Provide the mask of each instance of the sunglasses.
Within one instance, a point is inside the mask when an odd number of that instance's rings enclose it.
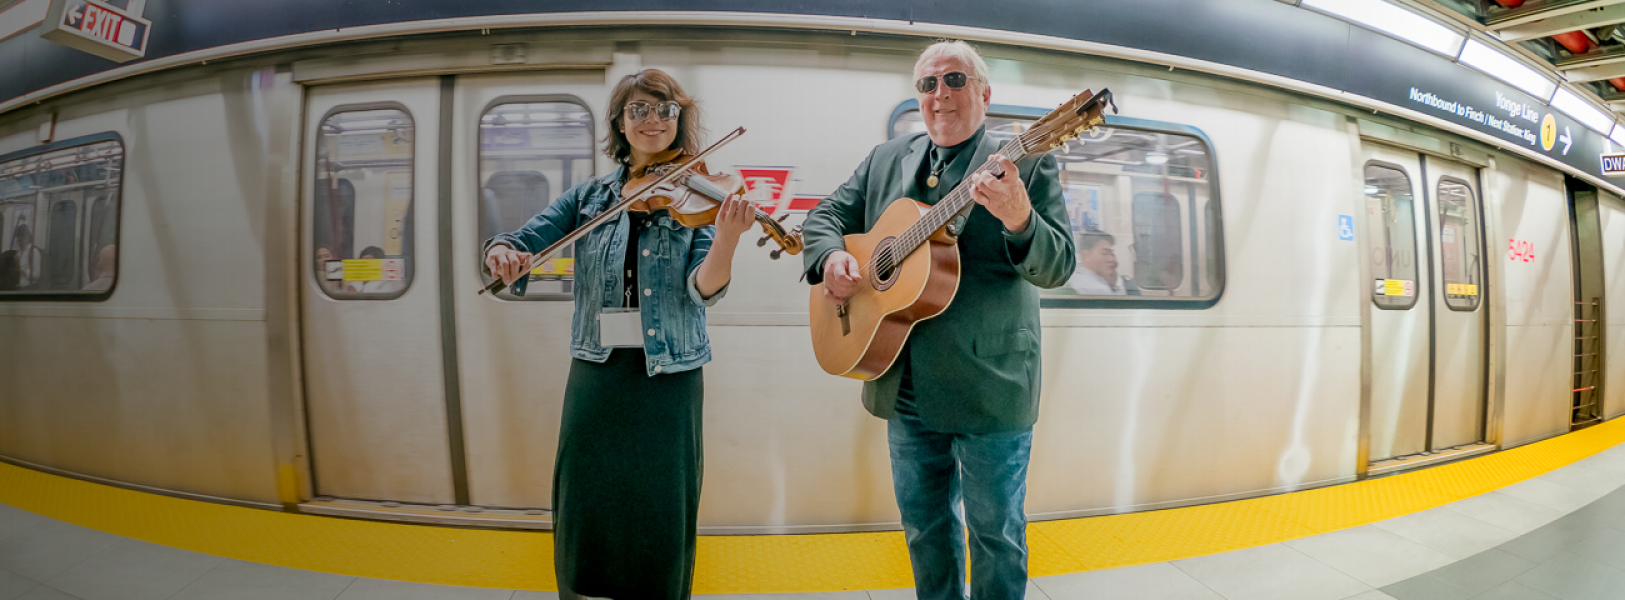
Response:
[[[681,111],[681,105],[674,101],[666,101],[652,105],[643,101],[634,101],[625,105],[623,110],[625,117],[634,122],[644,121],[652,112],[658,116],[660,120],[669,121],[677,119]]]
[[[958,90],[963,88],[969,83],[969,76],[965,73],[956,71],[945,74],[941,76],[941,81],[950,89]],[[916,88],[921,94],[933,92],[937,88],[939,77],[934,75],[919,78],[916,82]]]

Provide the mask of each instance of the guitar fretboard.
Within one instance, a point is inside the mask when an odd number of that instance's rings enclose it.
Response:
[[[973,172],[966,175],[954,189],[901,235],[894,244],[873,257],[873,267],[877,273],[888,273],[929,239],[932,234],[940,229],[974,201],[968,184],[975,174],[993,171],[997,166],[992,156],[1003,156],[1014,162],[1025,158],[1028,154],[1029,143],[1025,134],[1013,138]]]

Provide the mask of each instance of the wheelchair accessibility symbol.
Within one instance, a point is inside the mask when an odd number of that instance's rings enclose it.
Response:
[[[1340,240],[1347,241],[1354,241],[1354,224],[1352,216],[1348,215],[1338,215],[1338,235]]]

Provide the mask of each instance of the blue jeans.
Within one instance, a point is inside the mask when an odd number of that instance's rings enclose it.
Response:
[[[910,411],[899,410],[887,423],[894,487],[913,570],[918,600],[964,600],[966,554],[964,533],[968,512],[971,552],[971,598],[978,600],[1022,600],[1027,583],[1027,555],[1024,507],[1025,483],[1031,447],[1032,429],[986,434],[950,434],[931,431]]]

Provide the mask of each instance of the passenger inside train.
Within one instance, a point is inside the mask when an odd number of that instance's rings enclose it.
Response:
[[[1067,287],[1080,295],[1099,295],[1110,296],[1139,295],[1139,291],[1129,278],[1118,273],[1118,261],[1114,250],[1115,238],[1109,234],[1098,230],[1088,230],[1077,236],[1078,257],[1076,270],[1068,280]]]

